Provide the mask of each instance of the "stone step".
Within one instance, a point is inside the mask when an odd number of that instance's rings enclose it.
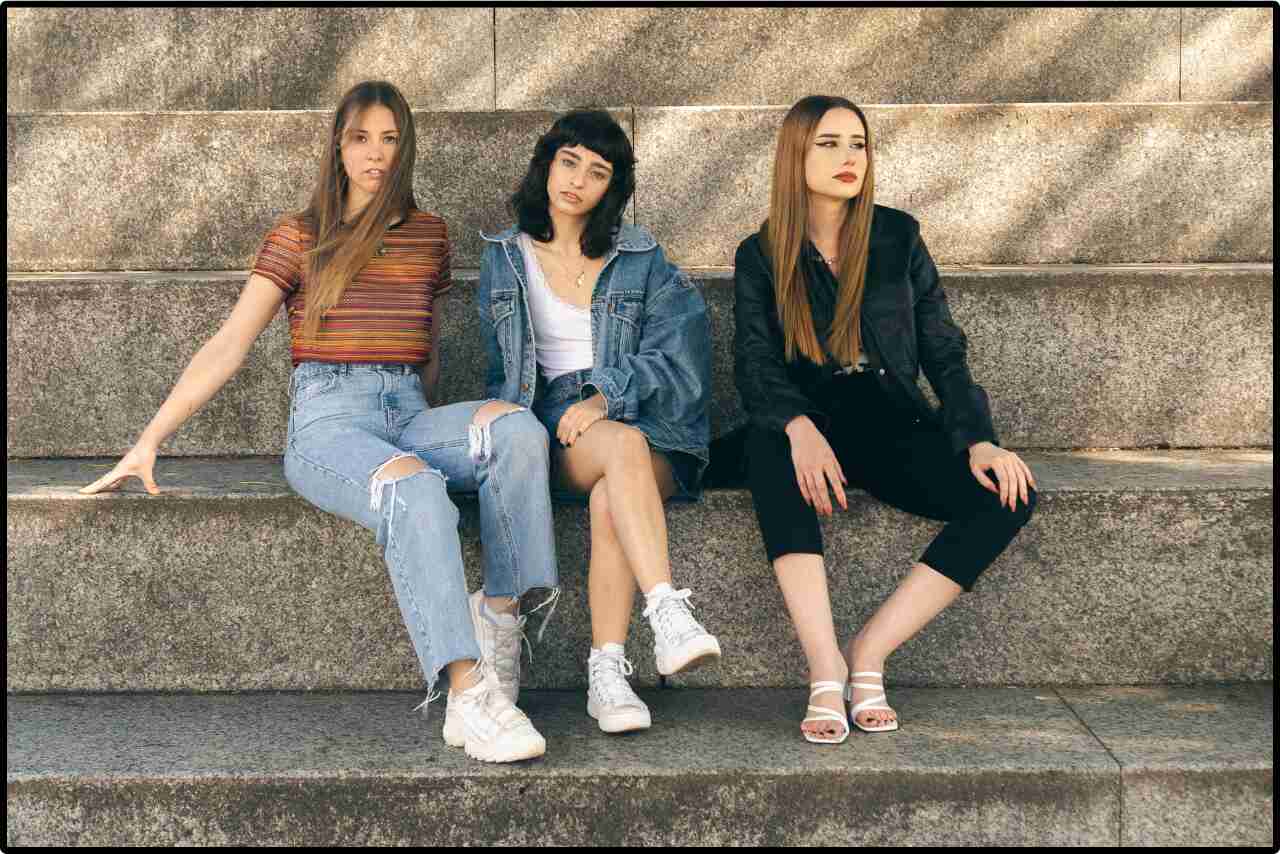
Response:
[[[641,106],[789,104],[811,93],[833,93],[866,103],[939,103],[1268,100],[1272,98],[1272,17],[1264,9],[1039,9],[828,9],[498,9],[497,14],[497,98],[500,108],[579,104],[582,79],[592,79],[592,93],[603,102]],[[546,44],[582,44],[571,53],[545,50]],[[583,44],[575,36],[585,31],[600,35]],[[749,61],[725,62],[744,53]]]
[[[1258,262],[1273,258],[1272,103],[1054,104],[871,106],[867,115],[878,144],[877,200],[916,214],[938,263]],[[265,232],[281,212],[302,206],[312,187],[330,116],[321,110],[170,113],[14,113],[7,117],[7,264],[10,271],[70,270],[231,269],[247,267]],[[735,246],[766,217],[772,152],[785,107],[751,108],[641,108],[618,111],[640,158],[633,216],[651,230],[679,263],[692,266],[730,264]],[[477,231],[507,225],[506,199],[522,175],[535,141],[553,120],[553,112],[418,112],[417,203],[444,216],[450,225],[457,267],[478,266],[481,242]]]
[[[1273,428],[1273,268],[1267,265],[970,268],[942,269],[954,316],[970,338],[970,369],[991,395],[996,427],[1004,443],[1013,447],[1270,446]],[[244,280],[245,273],[155,273],[9,274],[7,293],[7,452],[10,457],[55,457],[122,454],[168,395],[189,359],[226,318]],[[229,384],[165,445],[167,454],[282,454],[287,423],[289,372],[288,334],[282,311]],[[445,315],[441,340],[444,401],[482,397],[484,360],[474,306],[475,271],[463,272]],[[733,290],[730,271],[694,271],[708,300],[713,336],[712,433],[718,436],[744,419],[732,376]]]
[[[122,493],[83,497],[74,491],[108,469],[108,460],[33,460],[8,462],[7,537],[7,686],[10,691],[207,691],[277,689],[419,689],[424,682],[400,615],[383,559],[371,533],[312,507],[289,491],[278,459],[162,459],[157,466],[158,497],[147,496],[135,480]],[[974,587],[887,661],[893,685],[1164,683],[1270,679],[1273,671],[1273,465],[1270,451],[1025,453],[1041,487],[1038,513]],[[715,490],[697,505],[673,505],[667,512],[675,585],[693,589],[695,614],[722,641],[721,663],[675,679],[682,684],[729,687],[798,686],[805,678],[802,653],[764,552],[750,498],[745,490]],[[839,638],[847,639],[869,618],[941,527],[853,492],[849,510],[824,523],[830,590]],[[526,674],[529,688],[583,687],[590,637],[586,586],[589,534],[586,507],[561,505],[554,516],[563,597]],[[637,601],[628,648],[640,684],[656,684],[651,633]],[[478,524],[474,499],[460,498],[463,551],[471,590],[480,586]]]
[[[568,845],[572,846],[1011,845],[1271,845],[1273,831],[1272,684],[1132,687],[889,689],[902,723],[897,733],[868,735],[855,730],[843,746],[808,745],[796,732],[806,697],[804,690],[640,690],[653,715],[652,729],[625,737],[602,734],[585,714],[581,693],[523,691],[520,704],[548,741],[545,757],[507,765],[484,765],[443,744],[439,701],[427,721],[410,711],[422,695],[405,693],[249,694],[210,696],[8,696],[7,701],[7,845]]]
[[[1272,17],[1267,9],[1047,9],[472,8],[468,9],[10,9],[7,18],[7,99],[9,111],[331,109],[349,85],[367,78],[391,79],[415,106],[459,110],[568,108],[582,103],[581,80],[590,79],[593,102],[646,106],[709,104],[789,104],[812,92],[834,92],[872,103],[917,103],[1268,100],[1272,98]],[[746,45],[752,61],[735,61]]]

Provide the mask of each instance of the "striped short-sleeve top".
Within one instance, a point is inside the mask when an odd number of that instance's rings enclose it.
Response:
[[[303,361],[420,364],[427,360],[432,342],[432,310],[434,299],[452,288],[449,247],[445,223],[440,217],[412,208],[403,221],[387,229],[380,254],[376,254],[345,289],[338,303],[324,314],[317,338],[304,339],[302,333],[307,285],[303,271],[303,253],[314,245],[314,232],[297,216],[285,215],[267,235],[256,257],[252,272],[267,278],[286,294],[285,303],[290,326],[292,361],[295,366]]]

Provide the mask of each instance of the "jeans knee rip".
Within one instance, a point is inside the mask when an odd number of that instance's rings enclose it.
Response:
[[[525,411],[525,407],[518,406],[489,418],[484,424],[471,423],[468,430],[469,440],[469,456],[472,461],[479,464],[488,462],[491,456],[492,448],[491,426],[495,422],[506,416],[516,412]]]
[[[370,496],[370,509],[376,512],[381,512],[384,492],[383,488],[389,484],[391,488],[389,516],[387,523],[388,529],[393,522],[396,502],[396,485],[402,480],[424,474],[434,474],[447,484],[447,478],[443,473],[425,466],[420,469],[402,475],[394,476],[382,475],[383,470],[398,460],[408,458],[418,459],[415,453],[400,453],[387,460],[375,468],[370,474],[369,486]]]

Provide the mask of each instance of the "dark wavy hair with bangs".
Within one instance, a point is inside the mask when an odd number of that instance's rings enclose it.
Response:
[[[557,119],[549,130],[539,138],[527,171],[519,187],[509,200],[520,229],[541,242],[550,241],[553,236],[553,225],[550,217],[547,184],[552,161],[561,148],[580,145],[594,152],[611,164],[613,170],[609,186],[601,200],[590,213],[581,239],[581,251],[589,258],[599,258],[608,251],[621,224],[624,210],[635,189],[635,159],[631,143],[618,123],[606,111],[577,109]]]

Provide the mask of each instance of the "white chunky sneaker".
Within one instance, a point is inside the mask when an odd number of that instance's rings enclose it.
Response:
[[[589,683],[587,709],[589,716],[597,721],[601,730],[607,733],[616,733],[650,728],[651,724],[650,712],[646,705],[634,692],[625,678],[633,673],[633,666],[624,656],[624,646],[614,643],[605,643],[602,649],[592,649],[589,659]]]
[[[470,758],[488,762],[510,762],[537,757],[545,754],[545,739],[537,731],[524,713],[508,700],[491,669],[482,661],[478,663],[481,679],[478,684],[462,692],[449,691],[443,733],[445,742],[452,747],[463,747]]]
[[[665,582],[646,594],[648,603],[642,614],[648,619],[655,635],[655,661],[658,672],[663,675],[671,675],[688,668],[698,667],[720,657],[721,650],[717,639],[706,631],[693,617],[686,601],[692,593],[690,589],[674,591]]]
[[[520,684],[521,666],[520,656],[522,639],[528,645],[528,640],[523,631],[526,620],[525,616],[501,615],[492,616],[484,604],[485,596],[482,588],[469,596],[469,604],[476,640],[483,658],[492,669],[503,691],[513,704],[517,702]]]

